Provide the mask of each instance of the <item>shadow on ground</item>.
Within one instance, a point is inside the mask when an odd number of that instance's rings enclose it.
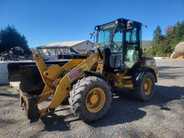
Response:
[[[168,102],[179,99],[183,98],[184,94],[184,87],[180,87],[174,86],[170,87],[162,86],[156,86],[154,98],[152,100],[147,102],[143,102],[133,99],[129,90],[125,89],[119,89],[116,93],[118,97],[119,98],[113,98],[113,102],[112,102],[110,110],[105,118],[92,124],[88,124],[94,127],[100,127],[110,125],[114,125],[121,124],[138,120],[142,118],[146,115],[146,112],[139,109],[139,108],[151,105],[155,105],[160,107],[161,110],[171,110],[165,106]]]
[[[129,122],[132,122],[143,118],[147,113],[144,111],[140,110],[141,107],[145,107],[151,105],[155,105],[160,107],[160,110],[171,110],[165,106],[168,102],[179,99],[182,99],[184,96],[184,87],[170,86],[172,87],[162,86],[156,86],[154,98],[150,101],[147,102],[143,102],[133,99],[129,90],[124,88],[115,91],[115,93],[112,101],[111,106],[106,116],[102,119],[97,121],[98,122],[86,123],[90,126],[95,127],[100,127],[114,125],[121,124]],[[52,116],[42,118],[42,122],[45,124],[45,130],[42,131],[52,131],[59,130],[63,131],[70,130],[70,123],[78,120],[80,119],[74,119],[70,121],[65,122],[64,120],[69,116],[73,118],[73,117],[72,113],[67,116],[58,116],[55,114],[50,115]],[[67,107],[66,110],[70,110]]]
[[[2,92],[1,91],[0,96],[4,96],[14,98],[19,98],[18,92],[17,94],[7,93],[7,90],[6,92]]]
[[[160,71],[171,69],[179,69],[184,67],[172,66],[160,66],[156,68]]]
[[[166,105],[167,103],[172,101],[174,100],[183,99],[184,97],[184,87],[174,86],[161,86],[157,85],[155,90],[155,94],[154,98],[150,101],[146,102],[141,102],[134,99],[133,99],[129,90],[124,88],[115,91],[115,94],[112,101],[111,106],[106,116],[102,119],[92,123],[88,123],[89,126],[96,127],[110,126],[124,123],[131,122],[141,119],[145,117],[147,113],[139,108],[145,107],[151,105],[159,106],[161,110],[165,110],[169,111],[170,110]],[[64,116],[62,115],[59,116],[55,114],[51,114],[42,118],[42,121],[44,125],[45,126],[43,131],[55,131],[57,130],[62,131],[66,131],[70,130],[70,123],[73,122],[80,120],[76,118],[73,114],[69,113],[69,114]],[[167,72],[166,70],[176,69],[180,69],[182,67],[175,67],[166,66],[162,67],[158,67],[159,71],[161,72],[159,77],[164,79],[171,78],[175,78],[180,77],[182,76],[177,74]],[[19,99],[18,98],[18,94],[9,93],[8,91],[1,91],[0,94],[0,98],[3,99],[3,97],[11,97]],[[60,110],[56,110],[56,112],[62,112],[61,110],[67,110],[64,112],[70,112],[70,109],[68,109],[68,106],[64,105],[62,109]],[[70,121],[65,121],[68,117]]]
[[[171,66],[159,66],[161,67],[157,67],[157,71],[158,69],[160,73],[159,74],[159,78],[168,79],[175,79],[180,78],[183,76],[180,74],[184,74],[183,73],[182,67],[184,69],[183,67]],[[178,72],[178,68],[179,70],[182,72]],[[177,73],[176,71],[177,69]]]
[[[111,106],[107,114],[103,119],[99,120],[96,122],[88,123],[89,126],[95,127],[99,127],[108,126],[126,123],[135,121],[141,119],[146,116],[146,112],[140,109],[140,108],[145,107],[151,105],[155,105],[160,107],[160,110],[171,110],[166,106],[165,106],[167,103],[173,101],[173,100],[184,99],[184,87],[172,86],[156,86],[154,98],[151,101],[145,102],[138,101],[132,98],[130,91],[127,89],[123,88],[115,91]],[[62,131],[66,131],[70,130],[70,123],[73,122],[80,120],[72,114],[70,110],[68,105],[62,105],[62,109],[56,110],[56,112],[68,112],[68,115],[63,115],[51,114],[47,116],[46,116],[41,119],[44,125],[44,129],[41,131],[55,131],[57,130]],[[19,100],[18,93],[17,94],[13,93],[11,93],[5,90],[6,91],[1,91],[0,94],[1,103],[5,103],[2,105],[3,107],[12,105],[13,104]],[[13,103],[8,102],[4,100],[4,97],[10,97],[17,98],[17,100],[15,101],[10,101]],[[67,119],[68,120],[69,117],[69,121],[64,121]],[[24,111],[21,112],[24,113]]]

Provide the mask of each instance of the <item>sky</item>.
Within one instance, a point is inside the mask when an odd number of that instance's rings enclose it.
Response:
[[[184,21],[184,0],[0,0],[0,29],[3,29],[9,25],[15,27],[19,33],[25,36],[28,41],[28,45],[32,48],[43,45],[53,42],[68,41],[83,40],[88,40],[93,41],[90,37],[90,33],[94,32],[94,27],[108,22],[113,21],[119,18],[123,18],[137,21],[142,23],[148,26],[148,28],[143,27],[142,31],[142,36],[143,40],[152,40],[153,36],[153,32],[159,24],[164,34],[165,29],[169,26],[174,25],[179,21],[181,22]]]

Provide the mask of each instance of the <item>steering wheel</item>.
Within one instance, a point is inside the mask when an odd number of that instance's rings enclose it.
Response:
[[[113,41],[112,40],[110,47],[112,50],[113,51],[115,52],[119,50],[118,49],[121,47],[119,46],[118,45],[118,44]]]

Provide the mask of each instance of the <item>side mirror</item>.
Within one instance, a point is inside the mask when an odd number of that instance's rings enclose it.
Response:
[[[127,28],[128,30],[132,30],[134,26],[133,25],[133,21],[128,21],[127,24]]]

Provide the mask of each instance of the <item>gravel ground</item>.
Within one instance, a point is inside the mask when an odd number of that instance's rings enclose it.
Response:
[[[168,60],[157,60],[157,65],[160,72],[159,82],[157,83],[155,95],[151,101],[147,102],[140,102],[132,98],[129,91],[126,89],[122,89],[118,90],[112,101],[111,107],[107,115],[103,119],[91,124],[87,124],[75,117],[71,112],[68,105],[63,105],[57,108],[56,113],[43,118],[35,123],[30,123],[27,119],[24,112],[19,105],[19,98],[18,94],[16,90],[7,86],[0,86],[0,137],[4,138],[13,137],[82,137],[96,137],[100,138],[117,137],[162,137],[167,138],[180,137],[184,137],[184,60]],[[42,104],[42,106],[48,103],[48,101]]]

